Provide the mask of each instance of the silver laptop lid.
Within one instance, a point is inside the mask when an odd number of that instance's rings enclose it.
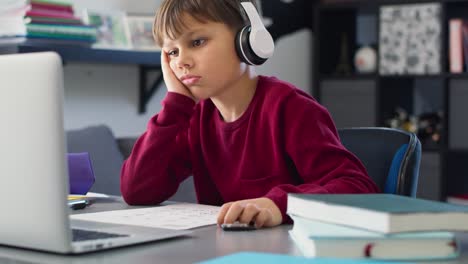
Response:
[[[0,219],[0,244],[17,246],[43,250],[66,252],[70,251],[70,236],[67,201],[68,188],[68,174],[63,123],[63,76],[61,58],[55,52],[8,55],[0,55],[0,211],[2,215]]]

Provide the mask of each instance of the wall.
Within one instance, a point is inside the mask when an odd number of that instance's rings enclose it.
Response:
[[[135,65],[83,64],[68,63],[65,68],[65,123],[66,129],[74,129],[102,123],[109,125],[117,136],[136,136],[144,132],[148,120],[160,110],[160,103],[166,92],[164,86],[160,87],[148,104],[146,114],[138,115],[138,71]],[[273,75],[290,82],[302,89],[311,93],[311,68],[312,34],[308,30],[303,30],[285,37],[278,40],[275,55],[264,65],[258,68],[258,73],[266,75]],[[84,8],[91,8],[101,10],[124,10],[129,13],[137,13],[152,14],[160,1],[139,0],[137,6],[134,2],[122,0],[102,0],[98,1],[82,0],[74,0],[75,8],[79,13]]]

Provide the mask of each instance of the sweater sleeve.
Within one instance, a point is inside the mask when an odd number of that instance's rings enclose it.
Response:
[[[140,205],[157,204],[162,202],[169,198],[176,192],[179,184],[191,174],[191,167],[188,137],[188,130],[191,117],[194,111],[194,101],[189,98],[179,94],[168,92],[162,103],[163,107],[160,113],[154,116],[149,122],[146,130],[135,143],[131,155],[124,163],[121,170],[121,190],[123,198],[129,205]]]
[[[291,96],[286,102],[282,111],[283,115],[280,122],[284,123],[284,141],[287,154],[292,160],[303,183],[299,185],[284,184],[273,187],[265,196],[274,201],[282,213],[283,222],[292,222],[286,214],[287,208],[287,193],[294,193],[337,193],[370,193],[379,192],[378,188],[368,175],[365,168],[358,158],[350,152],[341,144],[336,128],[328,111],[316,102],[306,96]]]

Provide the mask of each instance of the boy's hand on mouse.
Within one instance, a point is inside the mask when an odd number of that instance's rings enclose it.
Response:
[[[255,223],[256,228],[267,227],[271,227],[279,225],[282,223],[282,215],[280,210],[272,200],[268,198],[258,198],[256,199],[241,200],[239,201],[226,203],[222,206],[217,219],[218,225],[225,224],[231,224],[237,221],[244,223]]]
[[[169,92],[173,92],[181,94],[186,96],[196,101],[195,97],[193,95],[189,90],[176,76],[173,71],[170,67],[168,55],[166,52],[162,51],[161,54],[161,67],[163,75],[164,81]]]

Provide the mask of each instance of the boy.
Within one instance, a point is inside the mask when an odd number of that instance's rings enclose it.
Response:
[[[272,227],[291,220],[286,216],[287,193],[357,193],[378,192],[377,188],[358,159],[341,145],[333,122],[328,112],[311,97],[292,85],[272,77],[257,76],[253,68],[240,60],[235,48],[236,32],[246,24],[240,0],[164,0],[156,16],[154,32],[157,43],[162,47],[161,61],[164,79],[168,90],[161,112],[151,119],[145,132],[137,141],[130,156],[122,166],[121,181],[122,195],[128,204],[140,205],[157,204],[171,197],[176,191],[181,182],[193,173],[198,202],[203,204],[222,205],[218,218],[218,224],[238,222],[245,223],[255,223],[256,227]]]

